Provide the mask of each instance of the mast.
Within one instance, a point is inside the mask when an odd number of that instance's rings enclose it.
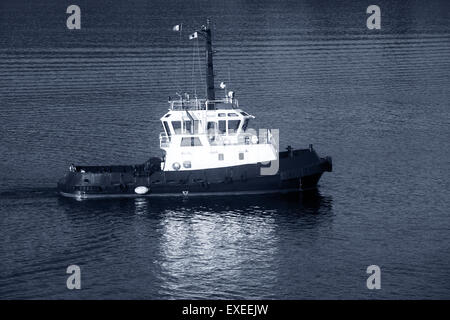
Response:
[[[213,56],[212,41],[211,30],[209,24],[209,20],[208,18],[206,26],[202,26],[202,30],[205,36],[206,52],[206,78],[207,100],[208,100],[207,105],[207,110],[214,110],[215,108],[214,102],[208,102],[215,100],[214,74],[213,67]]]

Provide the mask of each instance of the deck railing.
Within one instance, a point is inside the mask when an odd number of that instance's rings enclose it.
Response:
[[[184,109],[193,110],[206,110],[208,105],[214,104],[216,108],[222,107],[223,109],[229,108],[234,109],[239,108],[239,104],[237,99],[233,98],[234,99],[228,98],[211,100],[203,99],[189,99],[170,100],[169,102],[171,110],[186,110]]]
[[[263,144],[272,144],[276,143],[273,138],[269,129],[263,134],[257,136],[253,134],[245,133],[235,134],[222,134],[210,135],[209,133],[195,134],[181,134],[175,136],[188,137],[201,137],[208,136],[209,145],[213,146],[222,145],[240,145]],[[165,132],[161,132],[159,137],[160,141],[160,148],[166,148],[170,147],[171,141],[173,138],[169,137]],[[212,136],[215,139],[211,139]]]

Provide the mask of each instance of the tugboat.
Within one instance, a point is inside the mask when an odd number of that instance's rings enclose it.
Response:
[[[300,192],[306,190],[315,189],[320,178],[325,171],[332,172],[332,162],[331,157],[320,158],[311,145],[306,149],[294,149],[288,146],[286,151],[278,152],[277,130],[269,130],[257,132],[249,128],[249,120],[256,118],[241,109],[233,91],[228,91],[223,98],[216,99],[215,91],[211,29],[208,22],[188,38],[204,37],[206,49],[206,91],[207,95],[205,99],[191,98],[186,94],[182,95],[176,100],[169,99],[169,111],[160,119],[164,130],[159,136],[160,146],[164,153],[163,157],[152,157],[143,164],[129,165],[81,166],[70,165],[69,171],[58,183],[58,190],[61,195],[78,199],[116,197],[140,197],[233,195]]]

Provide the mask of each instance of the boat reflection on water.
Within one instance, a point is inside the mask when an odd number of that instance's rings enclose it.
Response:
[[[80,200],[60,198],[58,202],[67,213],[73,216],[79,215],[102,214],[125,216],[132,214],[156,217],[163,216],[169,212],[184,212],[188,218],[190,212],[221,215],[229,213],[242,214],[252,214],[263,213],[280,214],[284,215],[288,214],[292,217],[305,217],[312,215],[328,216],[331,212],[332,206],[332,198],[329,196],[323,196],[319,190],[315,190],[305,191],[301,193],[258,195],[230,197],[228,196],[216,196],[208,198],[204,197],[145,198],[101,199]]]
[[[157,290],[149,296],[172,298],[271,298],[284,266],[279,266],[287,246],[292,247],[292,242],[303,241],[309,242],[307,238],[316,237],[322,228],[328,228],[332,220],[332,199],[321,195],[319,191],[313,191],[306,194],[280,196],[226,197],[171,199],[155,199],[143,198],[116,200],[90,200],[78,202],[71,199],[59,198],[67,210],[67,216],[77,220],[90,215],[89,221],[96,220],[100,223],[107,217],[107,221],[113,221],[112,230],[115,238],[123,238],[115,245],[125,246],[129,249],[120,248],[120,252],[125,253],[124,261],[151,274],[153,287],[141,290]],[[112,250],[111,255],[118,254]]]

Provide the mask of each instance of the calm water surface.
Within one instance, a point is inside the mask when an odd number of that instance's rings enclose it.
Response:
[[[450,298],[450,184],[449,180],[450,164],[450,10],[446,1],[377,1],[382,10],[382,30],[370,31],[365,27],[367,1],[354,1],[338,5],[333,1],[94,1],[77,1],[82,11],[82,30],[70,31],[65,28],[67,3],[56,1],[3,1],[0,5],[0,298],[287,298]],[[185,38],[209,16],[214,22],[216,81],[225,81],[236,93],[242,108],[255,116],[259,128],[280,128],[281,146],[307,147],[312,142],[319,154],[333,156],[334,172],[323,176],[318,192],[295,197],[263,197],[157,200],[140,199],[85,201],[79,202],[57,197],[55,185],[71,163],[84,164],[140,163],[160,153],[158,135],[161,130],[159,119],[167,110],[166,98],[182,90],[204,92],[195,44]],[[66,267],[77,263],[82,269],[82,291],[66,290]],[[382,271],[382,290],[370,291],[366,288],[366,266],[378,264]],[[181,41],[171,27],[182,22],[185,30]]]

